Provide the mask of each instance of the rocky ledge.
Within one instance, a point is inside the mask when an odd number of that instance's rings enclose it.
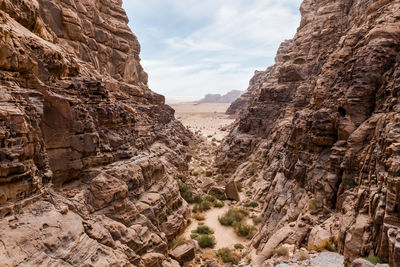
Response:
[[[257,255],[253,264],[260,265],[272,256],[274,249],[284,243],[316,250],[326,245],[344,255],[347,263],[359,257],[376,256],[393,266],[400,266],[400,180],[399,176],[400,156],[400,108],[399,101],[400,67],[400,0],[363,1],[359,0],[304,0],[301,6],[302,20],[294,39],[283,44],[277,57],[275,65],[262,72],[256,73],[246,94],[247,99],[233,130],[223,143],[218,154],[217,161],[222,171],[233,173],[234,179],[253,185],[253,199],[263,201],[264,226],[252,243]]]
[[[167,242],[186,226],[189,209],[181,197],[175,179],[187,173],[188,146],[192,138],[191,134],[174,119],[174,111],[164,103],[164,97],[154,93],[147,87],[147,76],[140,64],[140,46],[135,36],[127,26],[128,20],[119,0],[0,0],[0,241],[0,261],[3,266],[29,265],[34,266],[160,266],[166,260]]]

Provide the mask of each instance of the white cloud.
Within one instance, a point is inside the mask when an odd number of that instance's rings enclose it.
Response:
[[[133,26],[135,26],[135,17],[140,21],[136,22],[145,29],[139,34],[139,39],[142,43],[142,63],[145,69],[149,74],[149,82],[152,89],[169,97],[187,97],[198,98],[208,93],[222,93],[235,89],[245,90],[255,69],[264,69],[273,63],[273,59],[280,42],[293,37],[300,20],[300,14],[298,10],[301,0],[201,0],[129,0],[125,0],[124,6],[132,17]]]
[[[196,65],[197,66],[189,65],[179,66],[173,65],[169,62],[159,62],[156,64],[149,62],[143,61],[143,65],[147,66],[151,71],[150,88],[157,88],[157,92],[158,92],[172,98],[183,98],[186,100],[195,100],[200,98],[207,93],[225,93],[231,90],[236,89],[244,90],[248,86],[248,82],[254,72],[254,68],[247,68],[240,66],[237,64],[222,64],[217,67],[217,69],[209,69]]]

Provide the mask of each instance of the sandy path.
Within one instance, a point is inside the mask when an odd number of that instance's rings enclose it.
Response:
[[[222,248],[227,247],[233,248],[234,245],[239,243],[245,246],[248,242],[250,241],[246,239],[237,235],[234,231],[233,227],[223,225],[218,221],[218,217],[223,215],[229,208],[229,206],[225,206],[222,208],[214,208],[208,211],[203,213],[206,218],[203,223],[208,226],[214,230],[214,234],[216,241],[216,245],[214,249],[218,249]],[[197,228],[198,222],[194,219],[190,226],[188,227],[183,235],[185,238],[190,239],[191,231]]]
[[[176,113],[175,117],[182,122],[184,126],[189,127],[192,132],[200,131],[203,136],[208,137],[209,140],[213,138],[220,140],[227,135],[228,131],[222,131],[221,128],[225,127],[231,124],[235,120],[224,114],[226,110],[230,104],[203,103],[201,104],[181,104],[171,105],[171,107],[175,109]]]
[[[208,137],[201,140],[204,140],[192,149],[195,153],[189,165],[189,171],[191,175],[185,182],[188,185],[196,192],[204,196],[208,194],[201,186],[204,180],[214,179],[215,185],[213,186],[225,187],[228,177],[222,180],[216,178],[221,175],[215,165],[215,156],[218,149],[217,145],[229,132],[223,128],[230,125],[235,120],[224,114],[230,104],[207,104],[187,104],[171,105],[176,111],[175,117],[179,120],[194,133],[200,133],[204,137]],[[233,249],[235,244],[242,244],[246,249],[251,241],[236,234],[233,227],[220,224],[218,218],[228,211],[230,207],[241,208],[240,203],[236,203],[229,201],[224,201],[225,206],[221,208],[211,208],[210,210],[202,212],[205,218],[201,223],[212,228],[216,243],[214,250],[227,247]],[[191,231],[197,228],[199,222],[192,217],[192,222],[180,236],[190,240]],[[200,253],[200,261],[206,259],[210,249],[202,249]],[[243,188],[241,195],[242,202],[249,200],[245,195],[247,188]],[[243,221],[250,225],[253,224],[252,220],[249,216]],[[259,215],[261,210],[252,210],[251,215]],[[193,266],[203,266],[198,261],[195,265],[192,261]],[[235,249],[238,254],[240,250]]]

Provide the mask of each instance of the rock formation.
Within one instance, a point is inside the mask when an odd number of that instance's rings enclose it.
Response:
[[[175,179],[187,173],[187,147],[191,140],[191,134],[174,119],[174,111],[164,104],[164,97],[154,93],[147,87],[147,76],[140,64],[138,41],[127,25],[128,19],[122,7],[122,0],[0,0],[0,172],[0,260],[2,267],[19,265],[40,266],[60,265],[65,266],[149,266],[174,265],[166,258],[167,244],[187,223],[188,206],[180,196]]]
[[[264,200],[264,212],[263,227],[252,243],[258,254],[254,264],[260,264],[267,259],[271,250],[283,243],[307,246],[313,248],[320,246],[322,241],[331,243],[349,262],[361,256],[376,255],[392,266],[400,266],[400,180],[399,176],[400,156],[400,106],[399,102],[400,66],[400,0],[358,0],[322,1],[304,0],[301,6],[302,20],[294,39],[284,43],[276,60],[276,64],[265,71],[257,73],[250,84],[249,92],[243,96],[248,98],[233,129],[221,146],[217,159],[220,169],[225,172],[232,172],[236,181],[242,180],[253,185],[254,190],[253,199]]]
[[[265,71],[256,71],[249,83],[249,86],[246,92],[241,95],[230,105],[226,112],[227,115],[239,115],[241,111],[245,110],[246,106],[252,97],[256,97],[258,93],[259,94],[264,82],[268,79],[270,74],[272,70],[272,67],[268,67]],[[276,54],[275,60],[278,65],[282,61],[282,57],[286,52],[287,48],[291,42],[291,40],[287,40],[281,44]]]
[[[202,99],[196,102],[197,103],[231,103],[238,99],[243,92],[238,90],[232,90],[224,95],[218,94],[208,94]]]

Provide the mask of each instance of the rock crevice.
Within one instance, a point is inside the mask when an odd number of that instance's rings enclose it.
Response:
[[[264,201],[264,226],[252,243],[259,252],[274,249],[266,245],[279,239],[297,245],[318,246],[316,233],[324,234],[349,261],[361,256],[375,255],[396,267],[400,261],[399,247],[400,219],[397,208],[399,195],[398,185],[398,120],[399,115],[398,100],[399,44],[400,36],[400,1],[327,1],[304,0],[301,6],[302,20],[294,39],[283,43],[276,58],[276,64],[262,72],[257,72],[250,84],[244,107],[238,112],[239,117],[231,133],[222,143],[217,159],[220,169],[232,173],[237,181],[242,180],[252,183],[255,190],[254,198]],[[268,255],[260,253],[261,261],[267,259]]]
[[[174,117],[174,110],[165,105],[164,97],[152,92],[147,86],[147,76],[140,64],[140,44],[127,25],[128,19],[122,7],[122,1],[51,0],[0,0],[0,229],[0,260],[4,266],[28,265],[103,266],[159,266],[167,257],[167,242],[175,237],[187,224],[189,207],[180,196],[176,178],[187,175],[188,146],[192,141],[192,136]]]

